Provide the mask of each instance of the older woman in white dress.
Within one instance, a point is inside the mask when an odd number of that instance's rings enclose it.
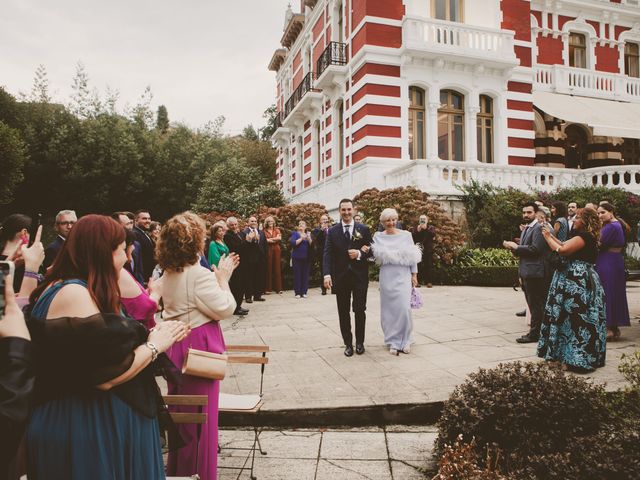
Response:
[[[374,235],[371,247],[376,261],[380,266],[379,283],[381,307],[381,323],[384,334],[385,344],[389,346],[391,355],[397,355],[401,352],[410,353],[412,322],[410,305],[411,287],[418,285],[417,274],[417,265],[421,260],[421,251],[413,242],[411,233],[396,228],[398,217],[397,210],[388,208],[380,214],[380,222],[385,227],[384,231],[378,232]]]

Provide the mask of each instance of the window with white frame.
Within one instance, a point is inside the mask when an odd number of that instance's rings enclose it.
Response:
[[[409,87],[409,97],[410,99],[408,124],[409,146],[409,153],[410,159],[421,159],[426,158],[425,147],[425,91],[417,87]]]
[[[440,100],[441,106],[438,112],[438,154],[439,158],[445,160],[464,161],[464,96],[456,91],[450,90],[442,90],[440,93]]]
[[[477,116],[477,153],[479,161],[485,163],[493,163],[493,126],[494,122],[493,109],[493,99],[487,95],[480,95],[480,110]]]
[[[640,76],[640,49],[638,43],[627,42],[625,43],[624,56],[625,73],[627,76],[639,78]]]
[[[463,22],[463,0],[432,0],[432,17],[437,19],[455,22]]]
[[[587,42],[586,35],[581,33],[571,32],[569,35],[569,66],[577,68],[587,68]]]

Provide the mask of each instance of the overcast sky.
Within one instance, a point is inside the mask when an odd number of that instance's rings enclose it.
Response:
[[[262,112],[275,101],[275,73],[267,70],[268,63],[282,36],[287,0],[92,0],[2,0],[2,14],[0,18],[0,84],[13,94],[30,91],[36,66],[43,63],[48,73],[51,92],[56,102],[68,101],[77,62],[82,61],[89,76],[91,86],[104,93],[107,86],[120,92],[119,108],[135,103],[148,84],[152,87],[154,109],[160,104],[166,105],[171,121],[182,121],[195,128],[220,115],[226,116],[226,131],[231,134],[238,133],[249,122],[262,127]]]

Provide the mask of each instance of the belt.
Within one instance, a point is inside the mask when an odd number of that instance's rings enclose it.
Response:
[[[610,247],[606,249],[606,251],[611,252],[618,253],[622,253],[623,249],[622,247]]]

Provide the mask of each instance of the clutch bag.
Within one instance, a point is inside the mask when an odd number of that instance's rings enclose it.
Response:
[[[225,379],[227,362],[227,355],[215,353],[189,348],[182,369],[183,374],[204,378],[216,380],[220,380]]]
[[[412,288],[410,300],[410,308],[413,309],[420,309],[423,305],[423,300],[422,296],[420,292],[417,288],[413,287]]]

